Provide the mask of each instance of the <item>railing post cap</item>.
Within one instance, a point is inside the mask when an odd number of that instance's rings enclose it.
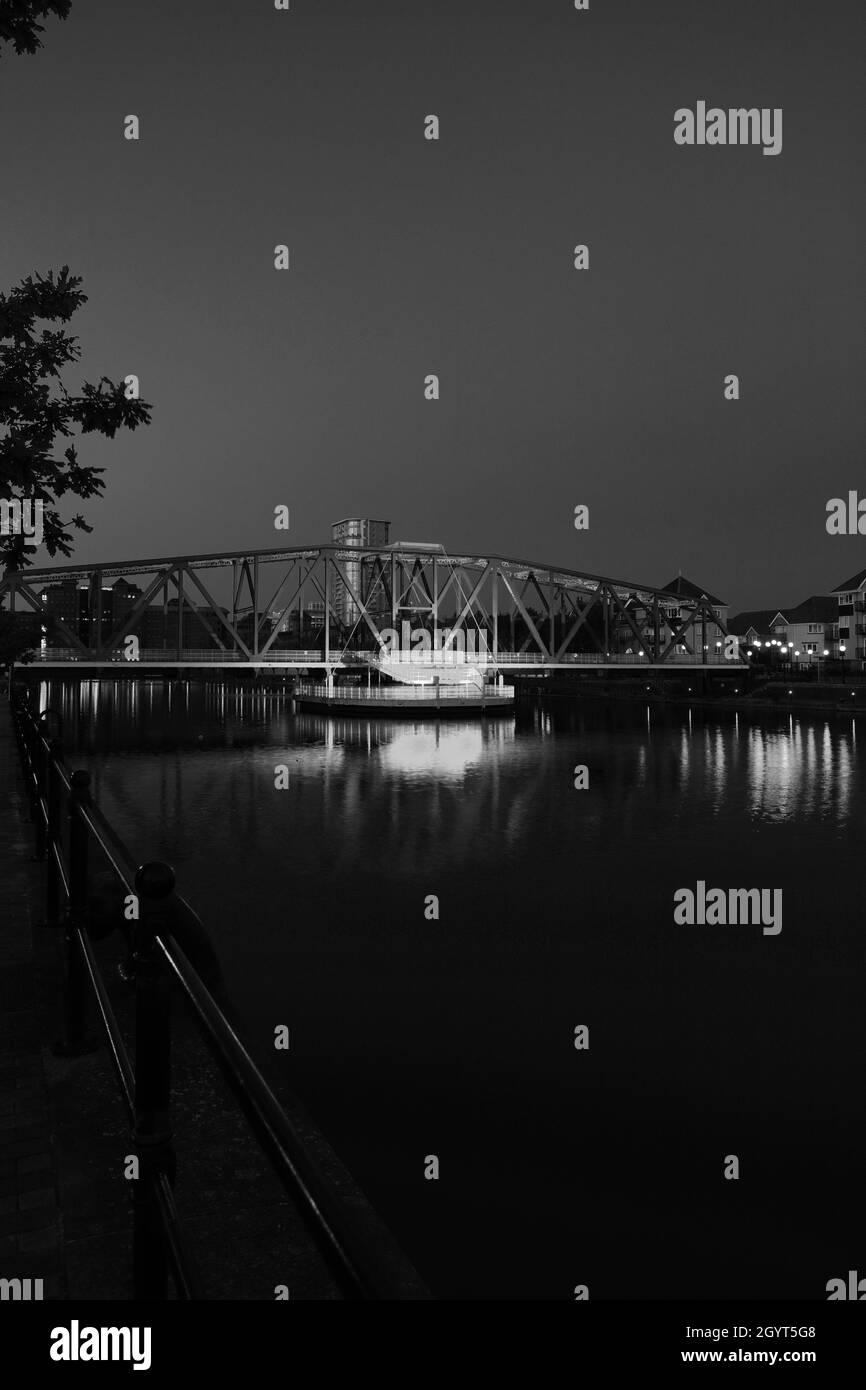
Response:
[[[136,871],[135,878],[135,886],[140,895],[154,899],[166,898],[174,891],[176,881],[173,869],[166,863],[159,861],[152,861],[140,866]]]

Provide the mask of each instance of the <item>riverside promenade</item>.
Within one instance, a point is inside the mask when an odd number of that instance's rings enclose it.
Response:
[[[43,867],[32,862],[32,837],[8,703],[0,698],[0,1279],[42,1279],[44,1299],[64,1298],[66,1292],[62,1258],[62,1224],[59,1212],[57,1140],[47,1081],[47,1008],[51,974],[50,961],[35,921],[34,905],[42,902]]]
[[[45,896],[45,866],[31,859],[34,838],[9,705],[0,697],[0,1280],[42,1280],[43,1299],[127,1301],[134,1298],[133,1186],[126,1177],[127,1157],[135,1144],[92,998],[85,1005],[84,1041],[74,1051],[54,1044],[65,1035],[65,934],[60,926],[39,924]],[[196,1297],[211,1300],[338,1300],[346,1295],[294,1195],[290,1196],[176,992],[172,1009],[171,1124],[177,1172],[173,1188],[197,1277]],[[246,1084],[266,1076],[291,1136],[294,1158],[310,1165],[352,1229],[369,1278],[376,1278],[376,1297],[427,1300],[430,1294],[396,1241],[295,1094],[290,1077],[272,1060],[262,1058],[263,1071],[250,1064]],[[121,931],[90,941],[96,969],[107,992],[122,1046],[130,1059],[136,1054],[136,990],[124,973],[128,958]],[[2,1297],[17,1297],[4,1285]]]

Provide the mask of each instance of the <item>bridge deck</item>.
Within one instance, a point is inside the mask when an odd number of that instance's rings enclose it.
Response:
[[[239,670],[300,672],[312,669],[348,670],[357,671],[363,663],[347,660],[326,662],[323,658],[283,661],[278,659],[238,660],[227,654],[221,658],[197,660],[171,658],[144,661],[55,659],[34,661],[26,670],[96,670],[129,673],[139,670],[161,670],[174,667],[203,670]],[[671,660],[661,661],[637,660],[581,661],[575,660],[553,661],[540,658],[518,662],[503,660],[489,663],[498,671],[529,674],[535,671],[683,671],[745,671],[749,669],[745,662],[732,660]]]

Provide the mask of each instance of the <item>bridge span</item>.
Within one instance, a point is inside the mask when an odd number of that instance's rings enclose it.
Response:
[[[399,543],[376,549],[331,544],[54,566],[6,573],[0,580],[0,604],[33,628],[37,662],[42,666],[100,670],[134,663],[138,669],[175,667],[297,672],[370,670],[400,681],[428,680],[433,669],[468,666],[507,672],[595,670],[742,669],[745,665],[711,595],[691,595],[551,564],[487,554],[448,554],[442,546]]]

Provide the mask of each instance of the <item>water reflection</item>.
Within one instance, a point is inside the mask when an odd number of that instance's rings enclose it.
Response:
[[[477,802],[468,808],[432,792],[451,787],[457,792],[484,767],[484,796],[490,798],[494,825],[498,817],[498,788],[488,769],[515,740],[514,721],[500,718],[481,721],[369,720],[296,714],[286,694],[215,683],[204,686],[170,681],[117,681],[43,682],[40,695],[63,713],[65,747],[71,762],[90,767],[94,794],[136,852],[153,852],[160,839],[175,862],[193,852],[194,830],[206,832],[205,818],[226,818],[249,848],[270,844],[294,821],[293,836],[299,846],[317,834],[314,858],[328,838],[331,867],[350,866],[354,855],[372,859],[371,834],[396,865],[409,866],[429,832],[428,819],[406,805],[416,787],[424,791],[431,821],[471,835],[481,810]],[[277,798],[274,791],[275,769],[281,764],[289,768],[289,789]]]
[[[769,1286],[782,1288],[786,1269],[802,1261],[798,1298],[814,1288],[814,1270],[835,1269],[832,1248],[815,1259],[788,1215],[809,1185],[838,1193],[843,1222],[850,1218],[864,1161],[859,1135],[847,1122],[864,1044],[858,968],[863,956],[856,871],[866,826],[855,730],[850,714],[821,718],[625,703],[528,703],[510,720],[408,722],[296,716],[287,695],[217,682],[207,685],[111,682],[43,683],[43,701],[63,712],[69,761],[91,767],[97,797],[138,858],[168,858],[213,939],[240,1009],[263,1051],[273,1049],[273,1020],[290,1017],[299,1044],[291,1078],[345,1160],[422,1268],[441,1257],[451,1270],[483,1182],[491,1218],[474,1251],[474,1293],[486,1297],[519,1242],[502,1297],[513,1297],[527,1270],[551,1267],[530,1231],[559,1232],[563,1252],[548,1297],[559,1297],[574,1278],[574,1250],[589,1247],[594,1270],[610,1246],[609,1213],[615,1211],[639,1253],[657,1239],[659,1206],[716,1219],[702,1178],[707,1153],[725,1153],[733,1115],[746,1152],[765,1154],[761,1230],[755,1235],[754,1204],[740,1214],[725,1202],[709,1242],[670,1244],[671,1297],[734,1284],[717,1266],[718,1249],[736,1249],[747,1268],[778,1258]],[[776,940],[745,929],[673,928],[672,892],[696,881],[785,889],[785,932]],[[445,1151],[469,1155],[453,1206],[456,1237],[451,1240],[444,1207],[415,1228],[418,1185],[405,1182],[406,1142],[423,1155],[432,1123]],[[576,1019],[601,1029],[603,1074],[575,1067],[570,1041]],[[629,1159],[636,1133],[658,1133],[659,1164],[640,1192]],[[599,1192],[597,1232],[574,1192]],[[499,1188],[490,1188],[489,1154],[509,1153]],[[426,894],[441,897],[441,922],[424,919]],[[827,865],[838,871],[829,934]],[[523,1216],[514,1192],[532,1192],[535,1208]],[[577,764],[589,768],[589,789],[574,789]],[[288,790],[275,790],[275,767],[289,768]],[[709,1268],[694,1269],[704,1245]]]
[[[292,818],[325,831],[339,825],[338,857],[348,865],[353,854],[406,866],[431,841],[444,856],[499,855],[504,847],[528,840],[543,857],[573,844],[606,846],[633,829],[651,841],[673,830],[724,822],[771,824],[848,821],[857,779],[855,721],[789,716],[756,719],[743,713],[635,705],[530,706],[512,719],[442,721],[339,718],[295,713],[287,693],[220,683],[101,680],[76,683],[41,681],[41,701],[63,712],[65,746],[92,769],[96,794],[107,797],[136,833],[148,826],[176,827],[179,836],[208,811],[235,815],[246,833],[269,835],[269,826]],[[276,807],[273,769],[283,762],[290,768],[290,786]],[[590,790],[575,791],[572,771],[579,762],[589,767]]]

